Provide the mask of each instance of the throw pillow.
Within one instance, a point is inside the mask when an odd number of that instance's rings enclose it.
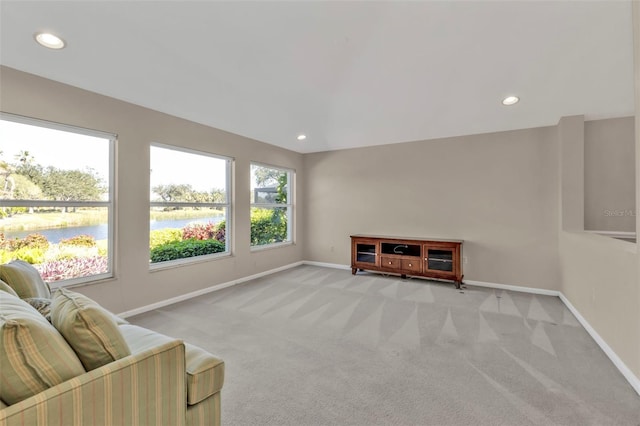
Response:
[[[13,295],[0,291],[0,351],[0,399],[11,405],[65,381],[84,373],[85,371],[77,356],[57,330],[27,303]]]
[[[51,303],[51,299],[39,298],[29,298],[25,299],[22,299],[26,302],[39,312],[47,321],[51,322],[50,311]]]
[[[28,298],[33,297],[50,298],[51,294],[48,285],[42,279],[37,269],[27,262],[20,260],[14,260],[6,264],[0,265],[0,280],[2,280],[12,287],[20,298]]]
[[[130,355],[130,350],[111,313],[89,298],[78,293],[61,288],[54,293],[51,306],[51,317],[52,323],[64,337],[76,353],[87,371],[100,367],[111,362]]]
[[[14,296],[18,297],[17,293],[6,283],[4,281],[0,280],[0,290],[8,293]]]

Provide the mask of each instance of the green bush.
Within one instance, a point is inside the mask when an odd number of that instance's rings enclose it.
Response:
[[[8,216],[11,216],[17,214],[24,214],[29,212],[27,211],[29,211],[27,207],[13,207],[8,209]]]
[[[14,258],[22,260],[31,264],[39,264],[44,262],[45,256],[45,250],[38,248],[33,248],[24,246],[14,252],[13,251]]]
[[[3,249],[0,249],[0,264],[2,264],[10,262],[10,261],[15,259],[15,252]]]
[[[225,244],[219,241],[213,239],[209,240],[202,240],[190,239],[188,240],[170,242],[156,247],[151,250],[150,255],[151,263],[161,262],[216,253],[225,252]]]
[[[96,247],[96,242],[94,237],[90,235],[78,235],[67,239],[64,239],[59,242],[60,245],[72,246],[81,247]]]
[[[153,249],[159,246],[164,245],[168,243],[182,240],[182,229],[178,228],[166,228],[164,229],[154,230],[150,231],[150,249],[154,250]]]
[[[46,237],[38,233],[33,233],[35,234],[30,234],[25,237],[23,241],[24,247],[35,249],[40,249],[46,251],[49,247],[49,242]]]
[[[277,209],[267,209],[253,208],[251,214],[251,245],[261,245],[275,243],[285,241],[287,236],[287,220],[284,211]]]
[[[66,251],[62,251],[58,250],[59,251],[53,251],[53,253],[45,257],[45,261],[52,261],[67,260],[74,259],[78,257],[75,253]]]
[[[108,240],[104,239],[106,240],[100,240],[96,241],[96,245],[98,249],[98,255],[102,257],[107,257],[108,255]]]
[[[40,249],[45,251],[49,248],[49,243],[47,239],[42,234],[36,233],[27,235],[24,239],[17,238],[9,239],[5,239],[4,234],[0,234],[0,247],[6,250],[13,251],[23,248]]]

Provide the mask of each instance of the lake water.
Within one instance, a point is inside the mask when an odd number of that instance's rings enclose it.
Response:
[[[101,224],[97,225],[59,228],[39,229],[34,229],[26,231],[3,231],[6,239],[23,238],[28,235],[34,233],[38,233],[44,235],[50,243],[57,243],[61,240],[80,235],[91,235],[97,240],[107,239],[107,224]],[[153,230],[167,228],[181,228],[190,223],[209,223],[207,222],[218,223],[224,219],[224,216],[214,216],[216,217],[183,219],[175,220],[153,221],[150,224],[150,229]]]

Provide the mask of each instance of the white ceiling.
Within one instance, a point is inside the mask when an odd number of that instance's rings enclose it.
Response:
[[[4,65],[296,151],[312,152],[550,125],[567,115],[584,114],[589,119],[632,115],[634,110],[631,1],[469,1],[420,2],[198,1],[0,1],[0,63]],[[33,33],[46,29],[63,37],[69,45],[61,51],[50,51],[35,44]],[[503,107],[499,101],[511,93],[522,97],[519,105]],[[307,133],[307,141],[295,140],[298,133]]]

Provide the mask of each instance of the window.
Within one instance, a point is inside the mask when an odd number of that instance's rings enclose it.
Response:
[[[164,145],[153,144],[150,151],[150,260],[151,264],[184,263],[194,257],[209,256],[219,256],[230,252],[229,236],[230,201],[229,203],[231,159],[206,153]]]
[[[292,206],[291,187],[293,171],[285,169],[252,163],[251,168],[251,246],[261,246],[292,241]]]
[[[113,276],[113,214],[114,210],[113,189],[115,135],[1,113],[0,118],[0,262],[4,263],[18,258],[34,265],[45,281],[66,285]]]

